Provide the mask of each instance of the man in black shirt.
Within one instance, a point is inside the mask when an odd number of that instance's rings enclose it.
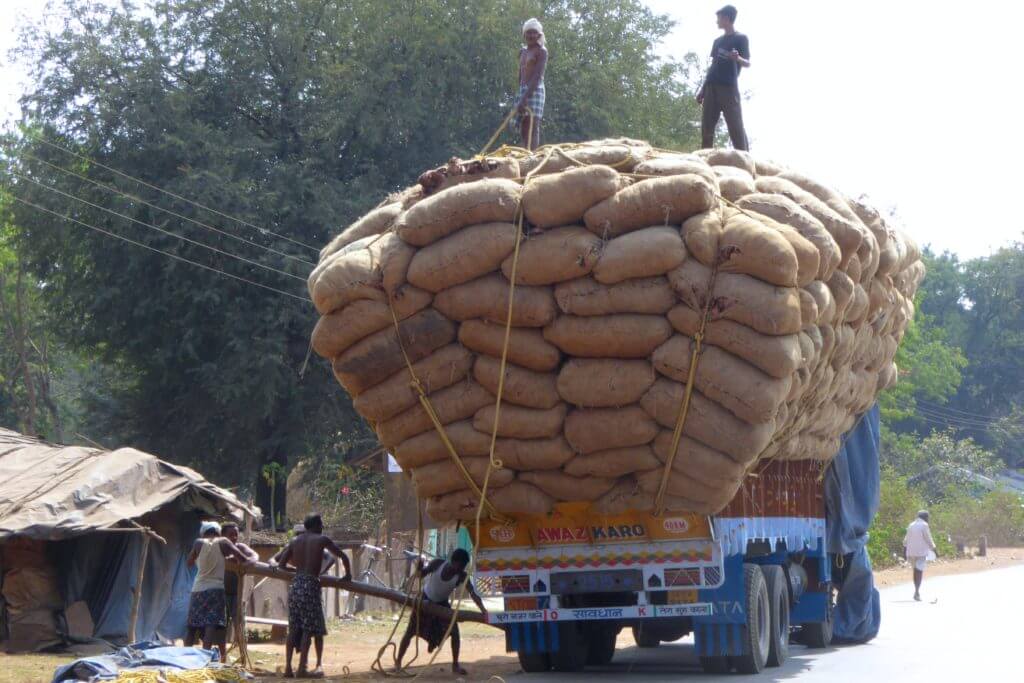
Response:
[[[749,42],[747,36],[734,30],[737,9],[731,5],[726,5],[716,13],[718,26],[725,33],[714,41],[711,53],[712,61],[703,84],[697,94],[697,101],[703,105],[702,122],[702,148],[713,147],[715,129],[723,113],[734,149],[749,150],[749,145],[742,121],[741,100],[738,85],[738,78],[741,68],[750,66]]]

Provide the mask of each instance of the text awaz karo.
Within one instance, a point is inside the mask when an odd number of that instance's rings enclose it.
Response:
[[[536,532],[536,543],[541,544],[581,543],[644,539],[648,537],[646,529],[642,524],[623,524],[621,525],[594,526],[590,527],[578,526],[539,527]]]

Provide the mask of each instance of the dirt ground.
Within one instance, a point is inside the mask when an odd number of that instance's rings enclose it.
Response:
[[[498,630],[476,624],[462,626],[462,663],[469,672],[468,676],[455,676],[450,671],[451,655],[447,643],[430,668],[423,668],[430,656],[423,646],[413,668],[420,681],[490,681],[495,676],[506,678],[520,670],[516,655],[504,652],[504,638]],[[324,666],[329,681],[356,682],[386,678],[372,671],[371,666],[380,647],[385,643],[394,623],[389,614],[371,621],[356,621],[336,622],[331,625],[332,632],[325,641]],[[7,655],[0,652],[0,683],[46,683],[52,679],[54,668],[75,658],[69,655]],[[950,560],[941,559],[929,565],[925,578],[936,576],[980,571],[1024,563],[1024,548],[1008,549],[989,549],[988,557]],[[283,670],[284,648],[281,643],[250,643],[249,648],[258,673],[256,681],[263,683],[282,680],[278,673]],[[908,566],[876,571],[876,582],[881,588],[909,582],[912,574]],[[632,635],[627,631],[619,636],[619,647],[633,646]],[[384,663],[393,663],[392,653],[385,653]]]

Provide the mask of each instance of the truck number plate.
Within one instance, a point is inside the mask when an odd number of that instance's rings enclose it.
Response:
[[[697,602],[697,590],[672,590],[667,592],[667,604],[689,604]]]
[[[612,570],[608,571],[570,572],[551,573],[552,593],[561,595],[610,592],[637,592],[643,590],[643,576],[641,570]]]

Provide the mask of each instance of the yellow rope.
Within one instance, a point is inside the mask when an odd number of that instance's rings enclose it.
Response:
[[[232,683],[250,680],[239,668],[233,667],[209,668],[192,670],[152,669],[133,671],[124,671],[119,673],[116,680],[131,683],[206,683],[212,681]]]

